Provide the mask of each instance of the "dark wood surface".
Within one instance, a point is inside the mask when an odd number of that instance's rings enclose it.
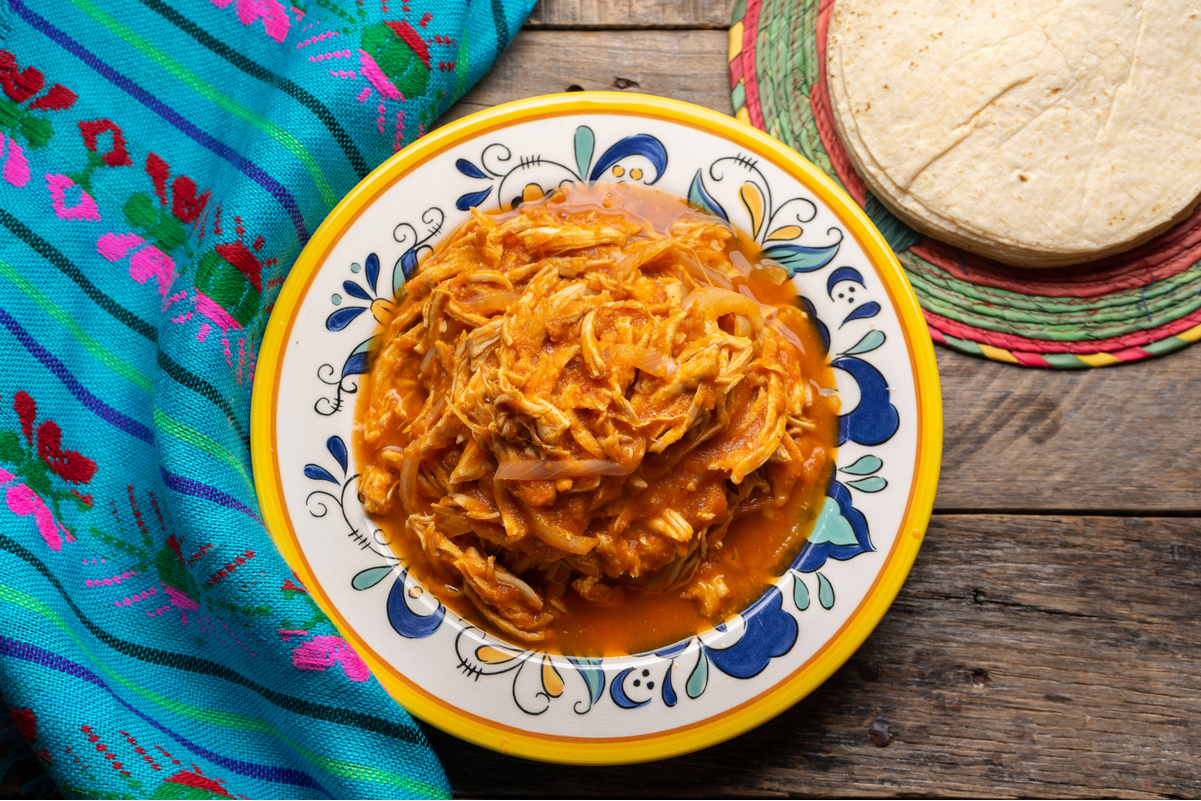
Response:
[[[469,797],[615,797],[778,796],[1197,797],[1201,785],[1201,345],[1157,360],[1073,373],[1024,369],[937,349],[943,395],[945,447],[935,515],[909,579],[882,623],[844,667],[800,704],[745,735],[697,754],[645,765],[599,768],[539,765],[482,750],[425,727],[457,795]],[[446,116],[447,121],[502,102],[579,87],[643,92],[677,98],[731,113],[726,62],[731,1],[543,0],[493,70]],[[0,795],[16,794],[11,778],[0,784]]]
[[[1076,372],[1052,372],[999,364],[937,348],[945,414],[943,464],[934,518],[910,577],[880,625],[848,663],[814,693],[778,718],[732,741],[689,756],[644,765],[600,768],[539,765],[486,751],[426,727],[457,795],[472,797],[619,797],[774,796],[1197,797],[1201,789],[1201,346],[1142,363]],[[448,120],[509,100],[578,88],[635,91],[672,97],[731,113],[727,67],[728,27],[733,3],[542,0],[511,48],[448,116]]]

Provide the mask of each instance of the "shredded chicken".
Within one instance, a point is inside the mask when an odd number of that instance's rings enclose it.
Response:
[[[689,583],[702,559],[720,544],[731,522],[743,512],[782,507],[799,478],[809,474],[797,444],[814,428],[807,412],[816,394],[806,391],[795,346],[769,307],[732,287],[741,269],[730,259],[732,231],[722,223],[681,204],[675,220],[662,232],[596,202],[596,187],[588,197],[572,197],[586,190],[561,190],[547,202],[497,216],[478,212],[424,263],[403,288],[374,364],[361,437],[377,456],[363,472],[359,491],[368,513],[406,513],[406,527],[442,579],[456,584],[498,630],[524,641],[540,641],[572,592],[594,604],[613,604],[627,591],[677,591],[711,615],[728,592],[721,580]],[[612,186],[612,195],[632,190]]]

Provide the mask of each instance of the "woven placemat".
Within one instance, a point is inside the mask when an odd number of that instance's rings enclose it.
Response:
[[[1070,369],[1113,365],[1168,353],[1201,339],[1201,208],[1183,223],[1138,248],[1116,256],[1069,268],[1037,271],[1015,269],[921,235],[896,218],[873,197],[854,170],[837,136],[825,79],[825,42],[834,0],[739,0],[733,13],[729,52],[732,98],[737,118],[787,143],[833,178],[864,208],[896,252],[921,303],[934,340],[966,353],[1021,365]]]

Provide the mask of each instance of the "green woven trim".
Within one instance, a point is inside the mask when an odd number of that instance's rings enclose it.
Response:
[[[973,327],[1035,339],[1059,341],[1080,341],[1083,328],[1088,331],[1090,340],[1103,339],[1156,329],[1187,315],[1201,308],[1201,276],[1195,276],[1191,284],[1184,284],[1192,291],[1162,294],[1154,303],[1139,303],[1088,310],[1073,310],[1069,313],[1051,314],[1045,309],[1028,310],[1001,305],[987,305],[980,301],[975,302],[926,281],[918,274],[910,273],[910,280],[918,292],[923,308],[933,313]],[[1182,295],[1190,298],[1185,304],[1174,302]]]
[[[1181,349],[1193,343],[1176,336],[1170,336],[1170,337],[1140,346],[1144,350],[1154,355],[1164,355]]]
[[[760,9],[753,64],[758,84],[760,105],[768,133],[791,147],[817,166],[843,188],[822,143],[809,101],[810,93],[819,76],[816,38],[817,2],[804,1],[798,5],[792,0],[763,0]]]
[[[1124,290],[1093,298],[1050,298],[1026,295],[958,280],[945,272],[922,269],[909,269],[911,282],[943,303],[963,309],[966,314],[992,316],[997,306],[1011,321],[1030,321],[1046,323],[1075,323],[1095,327],[1100,323],[1133,321],[1140,318],[1146,322],[1145,328],[1155,328],[1178,307],[1181,299],[1186,299],[1186,305],[1196,301],[1201,290],[1201,265],[1195,265],[1183,272],[1147,287]],[[906,253],[900,258],[905,265],[916,257]]]
[[[1087,363],[1081,360],[1076,356],[1072,354],[1053,353],[1051,354],[1041,354],[1044,359],[1053,367],[1059,369],[1086,369],[1090,367]]]
[[[1040,311],[1053,315],[1084,314],[1091,318],[1095,311],[1135,306],[1147,306],[1153,311],[1152,304],[1182,293],[1190,295],[1196,292],[1188,287],[1195,286],[1201,278],[1201,263],[1194,264],[1184,271],[1144,287],[1112,291],[1104,295],[1092,297],[1054,297],[1023,294],[1015,291],[964,281],[928,263],[911,253],[907,252],[898,256],[911,274],[920,273],[919,279],[931,285],[938,286],[973,303],[1002,304],[1026,311]]]

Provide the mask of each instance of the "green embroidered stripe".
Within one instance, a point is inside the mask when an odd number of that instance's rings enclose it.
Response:
[[[131,330],[153,343],[158,342],[158,333],[155,328],[115,301],[92,283],[67,257],[3,209],[0,209],[0,223],[77,285],[89,299]],[[249,448],[249,439],[240,420],[224,397],[209,383],[184,368],[160,350],[158,356],[158,365],[173,380],[200,395],[218,407],[238,432],[244,444]]]
[[[332,206],[338,198],[334,195],[323,173],[312,156],[298,140],[276,123],[249,109],[218,91],[178,62],[161,51],[88,0],[71,0],[74,4],[98,22],[178,79],[189,86],[211,102],[259,129],[275,140],[302,163],[313,178],[323,201],[328,206]]]
[[[501,52],[508,46],[510,39],[510,33],[505,16],[504,7],[501,0],[491,0],[491,10],[493,15],[498,41],[497,53]]]
[[[0,208],[0,222],[33,250],[43,257],[77,285],[89,299],[131,330],[152,342],[157,342],[157,330],[152,326],[115,301],[92,283],[83,272],[59,251],[2,208]]]
[[[234,454],[207,435],[191,428],[164,413],[156,406],[153,411],[154,424],[161,431],[197,449],[205,452],[237,470],[253,496],[254,486],[246,467]]]
[[[249,449],[249,440],[242,423],[229,403],[213,385],[186,370],[163,351],[158,352],[158,365],[170,377],[178,383],[197,393],[218,407],[237,431],[244,445]]]
[[[105,348],[82,328],[66,311],[56,304],[8,263],[0,259],[0,275],[14,285],[49,316],[65,328],[81,346],[103,365],[145,391],[152,392],[153,385],[150,377],[135,368]]]
[[[50,569],[35,555],[16,540],[0,533],[0,550],[6,551],[27,564],[52,586],[82,625],[104,645],[126,656],[144,662],[171,668],[183,672],[216,677],[252,691],[269,702],[289,712],[343,725],[357,727],[412,744],[420,743],[425,740],[415,726],[407,726],[369,714],[288,695],[268,688],[225,665],[192,655],[153,648],[124,640],[103,629],[86,616]]]
[[[109,681],[122,686],[142,698],[174,714],[206,724],[270,735],[278,738],[296,751],[313,765],[331,775],[360,781],[399,785],[422,797],[445,797],[440,789],[397,773],[333,758],[304,748],[271,723],[261,719],[235,713],[195,706],[157,693],[124,677],[110,668],[90,651],[87,644],[74,632],[70,625],[47,604],[15,588],[0,584],[0,601],[8,602],[34,613],[51,623],[69,637],[97,670],[105,675]]]
[[[338,122],[332,112],[308,91],[286,77],[277,75],[218,40],[179,12],[159,0],[141,0],[143,4],[187,34],[200,44],[232,65],[249,75],[288,94],[315,114],[338,143],[360,179],[366,176],[370,171],[362,155],[347,132]]]

